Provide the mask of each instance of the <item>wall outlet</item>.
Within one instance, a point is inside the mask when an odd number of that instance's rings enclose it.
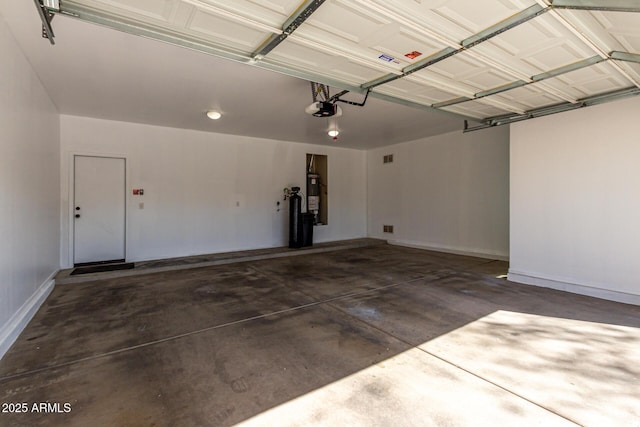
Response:
[[[393,225],[383,225],[383,232],[386,233],[393,233],[394,227]]]

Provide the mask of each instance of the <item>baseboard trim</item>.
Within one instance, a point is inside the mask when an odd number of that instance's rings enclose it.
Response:
[[[612,301],[635,305],[640,305],[640,295],[626,293],[573,283],[546,277],[541,277],[534,274],[516,271],[510,269],[507,277],[509,281],[515,282],[523,284],[554,289],[568,292]]]
[[[54,288],[55,282],[54,278],[58,272],[57,270],[47,278],[31,296],[9,320],[0,330],[0,360],[2,358],[23,331],[29,322]]]
[[[435,245],[426,244],[408,241],[396,240],[387,240],[387,243],[391,245],[400,246],[418,249],[428,250],[453,254],[467,256],[469,256],[487,259],[507,261],[509,260],[509,256],[503,254],[483,252],[466,249],[459,249]]]

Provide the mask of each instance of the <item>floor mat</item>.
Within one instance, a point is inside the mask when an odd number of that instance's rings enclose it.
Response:
[[[106,264],[90,266],[82,267],[78,267],[73,270],[69,275],[74,275],[95,273],[111,271],[119,270],[134,269],[134,263],[120,263],[118,264]]]

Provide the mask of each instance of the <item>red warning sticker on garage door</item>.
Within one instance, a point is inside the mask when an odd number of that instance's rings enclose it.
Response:
[[[404,56],[410,59],[414,59],[422,55],[422,53],[418,51],[413,51],[411,52],[404,55]]]

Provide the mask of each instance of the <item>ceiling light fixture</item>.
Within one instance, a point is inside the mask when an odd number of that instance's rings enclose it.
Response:
[[[339,133],[337,125],[337,120],[336,116],[332,117],[332,118],[328,119],[329,125],[329,129],[328,134],[331,138],[332,136],[333,141],[337,141]]]
[[[207,116],[211,119],[213,120],[217,120],[221,118],[222,114],[220,112],[211,110],[207,112]]]

